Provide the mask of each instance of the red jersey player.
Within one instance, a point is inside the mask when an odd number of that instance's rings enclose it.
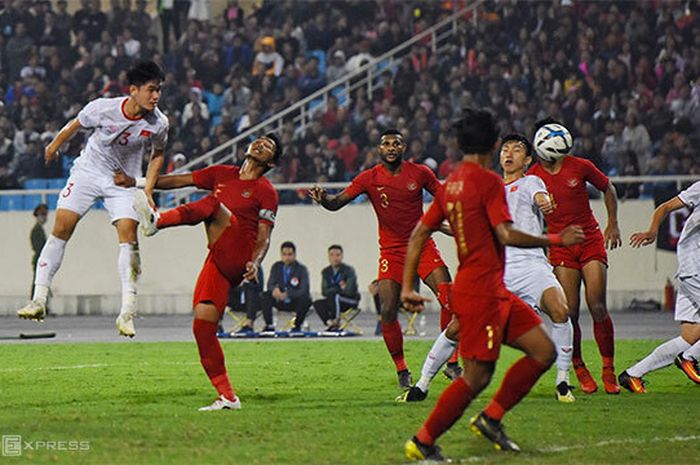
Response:
[[[404,306],[419,312],[425,300],[410,285],[415,279],[422,247],[447,218],[455,239],[460,265],[451,291],[450,306],[460,325],[459,350],[463,360],[463,375],[452,382],[440,397],[433,411],[415,436],[404,444],[406,457],[415,460],[443,460],[435,441],[460,418],[469,404],[490,382],[502,342],[524,351],[525,355],[510,367],[497,394],[484,411],[472,419],[472,428],[494,442],[498,449],[516,451],[520,448],[505,435],[500,419],[523,398],[555,359],[555,349],[539,318],[532,308],[506,289],[503,281],[505,262],[504,245],[530,248],[570,244],[582,241],[583,235],[581,228],[570,227],[557,234],[533,236],[513,228],[506,199],[503,182],[499,176],[486,168],[491,162],[498,136],[493,118],[485,111],[466,109],[456,127],[459,146],[464,155],[462,163],[449,177],[413,233],[408,246],[401,296]]]
[[[606,306],[607,261],[606,246],[612,250],[621,245],[620,233],[617,220],[617,197],[615,188],[608,178],[589,161],[571,155],[551,161],[540,158],[539,163],[532,166],[527,173],[541,177],[554,201],[555,209],[545,217],[549,232],[556,233],[572,223],[583,227],[586,239],[581,245],[572,248],[550,247],[549,259],[554,268],[554,273],[564,289],[574,330],[572,363],[583,392],[590,394],[596,391],[598,386],[583,362],[581,351],[581,330],[578,322],[581,281],[585,286],[586,301],[593,320],[595,338],[603,363],[603,380],[605,391],[609,394],[618,394],[620,390],[614,370],[614,327]],[[603,193],[608,216],[608,225],[603,235],[591,210],[586,187],[587,181]],[[546,124],[558,122],[548,119],[537,123],[535,131]]]
[[[181,225],[191,225],[205,222],[210,250],[196,284],[193,301],[194,311],[193,329],[203,367],[220,396],[212,404],[199,410],[239,409],[241,405],[232,388],[226,370],[223,353],[216,335],[218,322],[225,309],[229,289],[236,286],[243,280],[256,281],[259,267],[268,249],[278,205],[278,196],[274,186],[262,175],[277,163],[282,151],[279,141],[273,134],[267,134],[249,145],[243,167],[225,166],[212,166],[192,173],[160,176],[156,184],[158,189],[174,189],[189,186],[210,190],[212,194],[202,199],[165,212],[153,211],[143,195],[135,197],[135,207],[140,216],[143,233],[151,236],[161,229]],[[130,185],[134,180],[117,173],[114,180],[119,184]]]
[[[317,186],[310,190],[311,197],[329,211],[337,211],[362,193],[367,194],[377,216],[379,225],[379,240],[380,252],[378,282],[383,338],[396,367],[400,386],[408,390],[413,383],[404,358],[402,331],[397,317],[399,306],[399,296],[406,249],[411,232],[423,214],[423,188],[434,195],[440,187],[440,183],[432,171],[426,166],[403,160],[406,144],[401,133],[395,130],[387,130],[382,134],[378,148],[382,163],[359,174],[345,190],[336,195],[328,195],[325,190]],[[451,316],[445,308],[446,294],[439,292],[440,286],[450,281],[449,273],[434,242],[430,240],[423,246],[418,274],[437,296],[442,306],[441,317],[441,330],[449,323]],[[459,369],[455,357],[448,366],[447,377],[459,376]]]

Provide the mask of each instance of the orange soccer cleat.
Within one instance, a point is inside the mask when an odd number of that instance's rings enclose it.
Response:
[[[626,389],[633,393],[642,394],[646,393],[645,383],[643,379],[629,375],[627,371],[623,371],[619,376],[619,384]]]
[[[598,387],[597,384],[584,364],[580,364],[582,365],[574,366],[574,370],[582,391],[587,394],[591,394],[597,391]]]
[[[674,363],[678,368],[684,372],[689,379],[695,383],[700,385],[700,376],[698,364],[698,361],[693,359],[688,360],[683,357],[680,353],[675,359]]]
[[[602,378],[604,385],[605,392],[608,394],[620,394],[620,386],[617,381],[616,376],[612,367],[604,367],[603,370]]]

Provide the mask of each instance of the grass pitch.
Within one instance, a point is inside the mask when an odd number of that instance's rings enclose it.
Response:
[[[243,402],[242,411],[198,412],[197,408],[211,402],[216,395],[198,362],[194,343],[162,343],[19,345],[0,345],[0,435],[15,435],[39,450],[24,449],[21,457],[0,457],[0,463],[131,464],[403,464],[403,442],[417,430],[447,382],[440,374],[426,402],[415,404],[396,404],[393,399],[399,394],[393,368],[382,341],[344,341],[223,341],[232,381]],[[516,456],[495,451],[488,442],[469,433],[467,419],[484,406],[499,384],[505,370],[518,354],[506,348],[491,386],[471,405],[466,414],[439,442],[445,454],[457,463],[536,464],[600,463],[629,464],[700,464],[700,431],[696,423],[700,404],[700,390],[673,366],[648,376],[650,393],[644,396],[595,394],[589,397],[576,390],[577,402],[571,406],[557,403],[553,397],[553,371],[547,373],[533,391],[505,420],[509,433],[526,452]],[[658,341],[621,341],[617,345],[619,370],[654,349]],[[431,341],[406,340],[407,358],[416,375]],[[89,441],[89,451],[47,450],[39,441]],[[600,372],[599,358],[591,341],[583,347],[594,375]]]

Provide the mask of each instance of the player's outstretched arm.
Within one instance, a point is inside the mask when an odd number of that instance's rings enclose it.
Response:
[[[181,188],[195,185],[193,179],[192,174],[188,173],[189,174],[182,174],[162,175],[158,176],[155,184],[155,188],[164,190]],[[138,180],[129,176],[120,170],[116,170],[113,176],[115,185],[123,187],[145,187],[146,183],[145,177]]]
[[[584,238],[584,234],[582,228],[578,226],[568,226],[558,234],[550,234],[539,236],[534,236],[514,228],[511,222],[505,222],[495,226],[495,232],[500,243],[505,246],[511,246],[523,248],[532,248],[547,247],[552,245],[559,246],[568,246],[583,242]]]
[[[661,224],[667,216],[670,213],[684,207],[686,205],[677,196],[663,203],[656,208],[652,216],[652,220],[648,230],[645,232],[641,232],[633,233],[630,238],[630,245],[635,248],[652,244],[656,240],[659,228]]]
[[[147,170],[144,191],[152,208],[155,208],[155,203],[153,199],[153,192],[156,186],[157,181],[164,162],[164,153],[162,149],[154,149],[152,151]]]
[[[405,259],[401,296],[401,300],[404,306],[408,311],[415,312],[420,312],[424,310],[424,303],[431,299],[422,296],[415,291],[415,283],[417,275],[417,271],[421,252],[425,244],[430,237],[433,231],[428,226],[419,221],[410,238]]]
[[[246,263],[246,271],[243,276],[243,278],[249,281],[257,281],[258,270],[269,248],[272,228],[272,224],[261,222],[259,222],[258,229],[258,234],[254,248],[251,261]]]
[[[82,127],[77,117],[70,121],[61,129],[47,146],[45,149],[45,163],[47,166],[57,158],[59,149],[62,145],[73,137]]]
[[[607,188],[604,192],[604,201],[608,215],[607,225],[604,233],[605,247],[612,250],[622,245],[622,241],[618,223],[617,213],[618,201],[616,189],[612,183],[609,183]]]
[[[308,190],[308,192],[313,201],[319,204],[324,208],[330,211],[336,211],[343,207],[353,200],[353,197],[347,194],[345,190],[336,195],[329,195],[325,189],[317,185]]]

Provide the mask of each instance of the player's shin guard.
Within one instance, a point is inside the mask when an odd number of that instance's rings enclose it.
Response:
[[[137,285],[141,272],[141,265],[139,249],[137,243],[119,243],[118,269],[121,281],[122,299],[122,305],[121,312],[134,310],[137,291]]]
[[[431,445],[461,417],[475,395],[468,383],[460,376],[448,386],[439,398],[433,410],[428,418],[415,436],[422,444]]]
[[[608,314],[602,321],[594,321],[594,336],[603,361],[603,368],[614,369],[614,329],[613,322]]]
[[[400,324],[398,320],[391,322],[386,322],[382,321],[382,333],[385,344],[395,364],[397,372],[407,369],[403,348],[403,336]]]
[[[194,319],[193,324],[193,331],[197,344],[201,362],[204,369],[212,384],[220,395],[224,395],[228,400],[235,400],[235,395],[229,380],[226,370],[223,351],[216,335],[217,331],[217,323],[199,319]]]
[[[215,215],[219,209],[221,204],[212,194],[197,201],[185,204],[178,207],[161,213],[157,223],[158,230],[174,226],[183,225],[195,225]]]
[[[563,323],[552,323],[552,337],[557,353],[557,358],[556,362],[557,370],[556,386],[563,381],[569,382],[568,372],[571,366],[573,338],[573,329],[570,319]]]
[[[44,305],[47,301],[49,289],[55,274],[61,266],[67,241],[62,240],[50,234],[42,250],[37,263],[35,279],[35,288],[32,300],[37,301]]]
[[[549,365],[543,364],[529,356],[525,356],[512,365],[507,372],[498,391],[488,406],[484,409],[484,413],[492,419],[500,421],[504,415],[526,396],[540,377],[549,367]]]
[[[424,392],[428,391],[430,383],[439,370],[442,365],[445,364],[456,351],[457,341],[453,341],[446,337],[444,330],[435,341],[425,361],[421,371],[421,377],[416,386]]]
[[[671,365],[678,354],[686,350],[690,347],[689,343],[679,336],[660,345],[646,357],[630,368],[626,370],[629,375],[635,378],[640,378],[652,371]]]

